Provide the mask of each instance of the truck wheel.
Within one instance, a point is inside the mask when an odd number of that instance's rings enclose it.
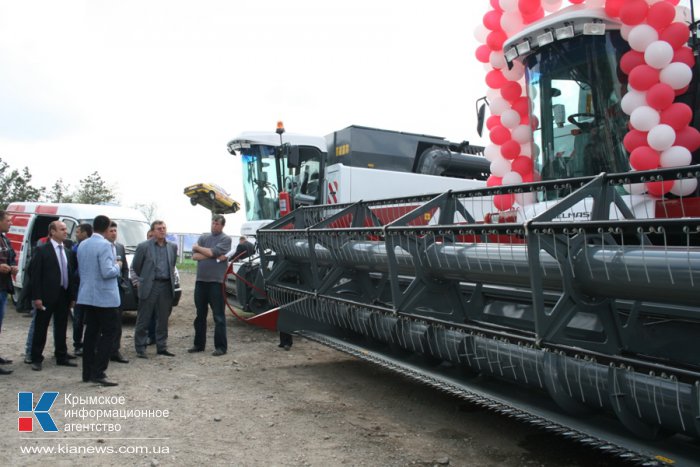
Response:
[[[196,197],[192,197],[191,199],[190,197],[190,201],[191,205],[196,206],[198,203],[198,199]]]

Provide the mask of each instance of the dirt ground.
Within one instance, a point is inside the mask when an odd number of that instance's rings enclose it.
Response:
[[[3,396],[0,401],[0,465],[135,465],[140,466],[179,465],[308,466],[349,465],[367,466],[442,465],[528,466],[615,465],[612,461],[552,436],[465,403],[367,363],[304,339],[296,339],[290,352],[278,348],[276,334],[237,322],[232,315],[228,320],[229,353],[221,357],[212,357],[213,324],[210,318],[207,352],[193,354],[185,352],[192,345],[194,309],[192,298],[194,276],[183,273],[183,298],[170,319],[169,349],[176,357],[156,356],[154,347],[148,347],[149,360],[137,359],[133,349],[134,316],[124,319],[122,348],[130,364],[109,363],[108,376],[120,385],[111,389],[81,382],[80,368],[57,367],[52,357],[54,341],[49,337],[43,371],[35,373],[23,360],[23,351],[29,319],[8,306],[0,340],[0,356],[13,359],[14,374],[0,377]],[[33,414],[18,411],[18,392],[33,392],[34,405],[45,391],[58,391],[58,396],[49,413],[60,431],[44,433],[35,418],[32,432],[19,432],[18,421]]]

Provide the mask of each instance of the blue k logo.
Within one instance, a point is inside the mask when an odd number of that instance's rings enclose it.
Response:
[[[41,428],[45,432],[55,432],[59,431],[50,414],[48,413],[55,401],[59,393],[57,392],[43,392],[35,407],[33,401],[33,392],[18,392],[18,412],[29,412],[33,413]],[[18,421],[18,427],[19,431],[33,431],[32,426],[32,417],[20,417]]]

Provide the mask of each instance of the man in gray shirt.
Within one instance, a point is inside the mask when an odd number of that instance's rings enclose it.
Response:
[[[231,238],[223,232],[225,218],[221,215],[214,215],[211,224],[211,234],[203,234],[192,248],[193,255],[192,259],[198,262],[194,298],[196,309],[196,317],[194,321],[195,334],[193,347],[187,351],[191,353],[204,351],[206,342],[206,324],[209,305],[211,307],[215,325],[214,336],[214,345],[215,349],[212,355],[217,356],[224,355],[227,351],[227,342],[224,303],[223,281],[228,265],[225,254],[231,250]]]

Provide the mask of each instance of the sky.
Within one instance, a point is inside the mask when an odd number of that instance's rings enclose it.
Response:
[[[475,100],[485,93],[483,66],[475,61],[473,32],[489,2],[446,0],[428,2],[415,0],[355,1],[199,0],[119,0],[0,0],[0,158],[14,168],[29,167],[35,185],[50,187],[59,177],[74,187],[95,170],[114,188],[122,205],[156,203],[158,216],[166,221],[170,232],[201,232],[209,229],[209,211],[191,205],[183,192],[184,186],[205,181],[219,184],[241,202],[240,161],[226,151],[226,143],[243,131],[274,130],[277,120],[283,120],[287,131],[322,136],[353,124],[444,136],[451,140],[477,142]],[[244,219],[243,212],[227,216],[227,232],[237,234]]]
[[[201,232],[209,229],[209,210],[191,206],[183,187],[200,182],[217,183],[242,202],[240,161],[226,151],[226,143],[243,131],[273,131],[278,120],[283,120],[287,131],[323,136],[352,124],[442,136],[452,141],[485,144],[476,134],[475,101],[486,93],[484,66],[476,61],[474,31],[490,4],[485,0],[324,0],[119,0],[0,0],[0,158],[14,168],[29,167],[35,185],[50,187],[59,177],[74,187],[95,170],[113,187],[122,206],[156,203],[158,217],[166,221],[170,232]],[[238,234],[245,217],[242,211],[227,217],[227,233]]]

